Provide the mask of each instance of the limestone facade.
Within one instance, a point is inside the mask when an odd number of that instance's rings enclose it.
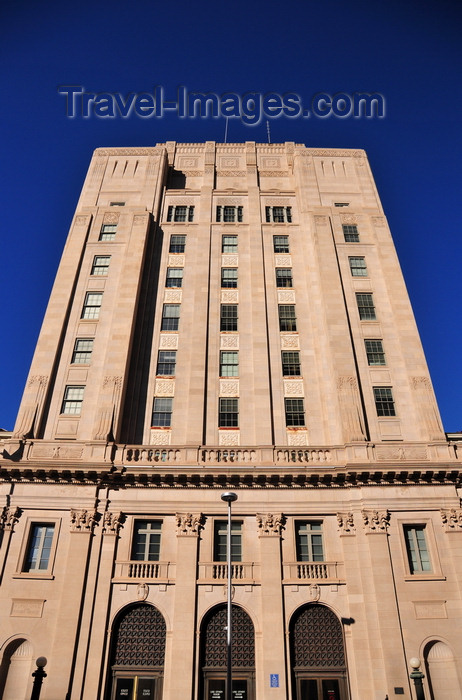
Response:
[[[95,150],[66,243],[14,429],[0,440],[0,630],[0,698],[22,700],[30,696],[35,657],[48,657],[41,700],[224,700],[226,568],[224,543],[226,506],[219,497],[223,490],[234,490],[232,547],[234,700],[377,700],[415,697],[408,659],[421,657],[426,698],[452,700],[462,694],[461,643],[462,520],[460,470],[462,438],[444,434],[419,337],[390,233],[365,153],[360,150],[320,150],[297,144],[185,144],[170,142],[152,147]]]

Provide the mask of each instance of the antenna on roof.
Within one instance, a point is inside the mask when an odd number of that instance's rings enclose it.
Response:
[[[228,125],[228,117],[226,117],[225,120],[225,132],[224,143],[227,143]]]
[[[270,145],[271,141],[270,126],[268,119],[266,122],[267,134],[268,142]]]

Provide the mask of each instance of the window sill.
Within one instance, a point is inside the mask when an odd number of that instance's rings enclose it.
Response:
[[[445,581],[447,576],[444,576],[440,573],[433,573],[423,574],[419,573],[417,574],[408,574],[404,576],[404,581]]]
[[[18,572],[11,577],[14,579],[33,579],[48,580],[52,580],[55,578],[53,574],[46,572],[41,573],[39,572]]]

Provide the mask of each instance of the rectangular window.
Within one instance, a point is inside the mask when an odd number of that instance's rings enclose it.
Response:
[[[425,532],[425,525],[410,525],[404,527],[404,533],[410,573],[412,574],[421,573],[427,573],[432,571],[430,557],[427,544]]]
[[[183,275],[183,268],[167,268],[166,287],[182,287]]]
[[[219,427],[238,427],[238,398],[219,398]]]
[[[24,572],[31,572],[46,571],[50,563],[50,557],[54,533],[55,525],[51,523],[32,523],[31,526],[23,569]]]
[[[222,221],[226,223],[241,222],[243,221],[243,206],[216,206],[216,222],[221,222]]]
[[[274,223],[292,223],[292,208],[288,206],[289,207],[279,206],[265,206],[265,218],[267,223],[273,222]]]
[[[171,235],[170,239],[169,250],[170,253],[184,253],[185,249],[186,239],[186,235]]]
[[[114,240],[116,235],[117,224],[103,224],[99,236],[99,241],[107,241]]]
[[[98,319],[99,317],[103,294],[102,292],[88,292],[86,295],[84,304],[81,315],[81,319]]]
[[[163,398],[155,398],[154,401],[151,427],[170,427],[171,425],[173,398]]]
[[[111,201],[110,204],[110,206],[125,206],[125,202],[119,201]]]
[[[357,293],[356,296],[357,303],[360,320],[376,320],[376,316],[375,307],[373,301],[373,295],[370,293]]]
[[[316,521],[310,521],[300,522],[295,522],[296,547],[297,561],[307,561],[311,562],[324,561],[323,543],[322,536],[322,522]]]
[[[273,236],[273,248],[275,253],[280,254],[289,254],[289,237],[285,235],[280,236]]]
[[[176,351],[158,351],[158,359],[156,371],[156,374],[162,376],[175,376],[176,360]]]
[[[378,416],[396,416],[395,407],[392,391],[392,387],[373,387],[374,397],[377,413]]]
[[[238,272],[237,268],[221,268],[221,288],[237,288]]]
[[[304,399],[291,399],[285,398],[285,407],[286,427],[292,427],[305,426]]]
[[[228,520],[214,521],[214,562],[227,562],[227,536]],[[231,562],[242,562],[242,522],[231,520]]]
[[[385,355],[384,353],[382,340],[365,340],[365,346],[367,357],[368,363],[370,366],[379,365],[386,365]]]
[[[292,272],[292,268],[277,268],[276,271],[276,285],[278,288],[283,287],[292,287],[293,285]]]
[[[357,229],[357,225],[348,225],[344,224],[342,226],[344,237],[345,242],[360,242],[359,234]]]
[[[131,560],[138,561],[159,561],[160,555],[160,548],[162,521],[154,520],[135,520],[134,525]]]
[[[296,322],[295,309],[295,305],[279,305],[278,312],[279,310],[279,323],[280,331],[291,331],[293,332],[297,330]]]
[[[67,386],[65,389],[64,397],[61,409],[61,414],[76,415],[80,415],[83,400],[84,390],[85,386]]]
[[[90,363],[94,340],[92,339],[77,339],[75,343],[71,363],[72,364],[88,364]]]
[[[282,366],[283,376],[301,376],[300,359],[300,355],[299,351],[282,351]]]
[[[185,221],[192,222],[194,218],[194,206],[186,206],[180,205],[178,206],[169,206],[167,214],[167,222],[187,222]]]
[[[238,351],[220,351],[220,377],[238,377]]]
[[[110,260],[110,256],[94,256],[91,272],[91,275],[96,276],[106,276],[108,273],[109,264]]]
[[[180,308],[180,304],[164,304],[163,308],[161,326],[161,331],[177,331],[179,326]]]
[[[345,207],[349,206],[349,203],[343,202],[335,202],[334,205],[336,207]]]
[[[234,254],[238,252],[238,237],[233,235],[232,236],[226,235],[222,235],[222,253],[229,254]]]
[[[220,318],[220,331],[238,331],[238,305],[224,304],[221,305]]]
[[[364,257],[349,257],[349,263],[350,267],[351,275],[357,277],[366,277],[368,276],[366,264]]]

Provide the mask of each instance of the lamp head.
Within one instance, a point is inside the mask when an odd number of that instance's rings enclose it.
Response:
[[[237,500],[237,494],[228,491],[221,494],[221,499],[229,504]]]
[[[409,661],[410,666],[414,669],[417,670],[420,668],[421,662],[419,658],[417,657],[412,657]]]
[[[38,668],[43,668],[46,666],[47,662],[47,658],[43,656],[41,656],[36,659],[36,664]]]

